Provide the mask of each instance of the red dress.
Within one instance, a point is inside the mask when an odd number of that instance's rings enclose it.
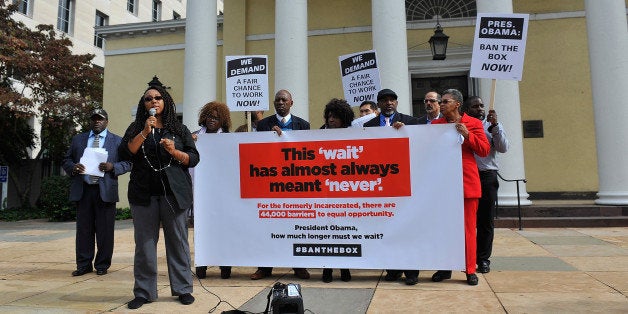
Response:
[[[466,265],[466,274],[474,274],[476,270],[476,215],[478,203],[481,196],[481,184],[474,154],[483,157],[488,156],[490,149],[490,145],[485,135],[483,126],[481,121],[465,114],[463,114],[459,122],[464,124],[469,132],[468,139],[465,139],[461,147],[462,151],[463,184],[464,202],[465,245]],[[443,124],[448,123],[444,117],[432,121],[432,124]]]

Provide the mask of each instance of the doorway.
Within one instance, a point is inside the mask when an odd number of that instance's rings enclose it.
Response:
[[[465,99],[469,96],[469,79],[467,75],[459,75],[457,76],[431,77],[417,77],[411,79],[412,109],[413,116],[420,117],[426,114],[425,108],[423,103],[425,94],[429,91],[436,91],[440,94],[444,90],[452,88],[459,90]]]

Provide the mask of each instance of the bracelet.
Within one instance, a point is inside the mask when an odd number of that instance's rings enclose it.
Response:
[[[148,138],[142,134],[144,133],[140,131],[140,133],[139,133],[144,140],[145,140]]]
[[[186,158],[186,156],[184,152],[180,152],[182,153],[182,157],[181,160],[177,159],[177,161],[179,164],[183,164],[185,162]]]

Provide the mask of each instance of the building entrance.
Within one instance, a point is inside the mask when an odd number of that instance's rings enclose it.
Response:
[[[413,116],[419,117],[426,114],[425,108],[423,103],[425,94],[429,91],[436,91],[440,94],[443,91],[451,88],[458,89],[462,94],[465,100],[469,95],[469,80],[467,75],[461,75],[457,76],[412,78],[411,82],[412,86],[411,92],[412,96],[412,111]]]

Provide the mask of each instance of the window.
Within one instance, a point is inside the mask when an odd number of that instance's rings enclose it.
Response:
[[[173,20],[179,20],[181,19],[181,15],[175,11],[173,11]]]
[[[72,29],[72,23],[74,7],[74,0],[59,0],[58,11],[57,29],[71,35]]]
[[[95,25],[96,27],[100,26],[104,26],[108,25],[108,16],[101,12],[97,11],[96,10],[95,21]],[[95,33],[94,38],[94,46],[101,48],[104,48],[105,39]]]
[[[137,12],[137,0],[127,0],[127,11],[133,14],[136,14]]]
[[[477,12],[476,5],[476,1],[464,0],[435,0],[431,1],[415,0],[406,0],[406,17],[407,21],[431,20],[439,18],[441,19],[475,17]]]
[[[13,0],[13,4],[16,4],[18,7],[17,12],[18,12],[30,17],[32,16],[31,5],[32,0]]]
[[[161,6],[162,4],[160,0],[153,0],[152,9],[152,21],[155,22],[160,21],[161,19]]]

